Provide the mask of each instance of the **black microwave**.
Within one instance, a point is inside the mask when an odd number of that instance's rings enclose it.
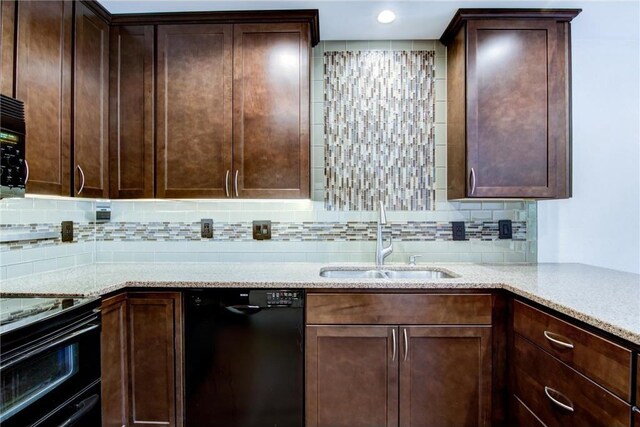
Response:
[[[0,95],[0,199],[11,197],[24,197],[26,184],[28,180],[29,170],[25,155],[25,132],[24,105],[21,101],[4,95]]]

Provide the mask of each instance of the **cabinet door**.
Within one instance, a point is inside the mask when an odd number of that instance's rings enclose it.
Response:
[[[181,299],[179,293],[131,293],[128,297],[129,381],[129,426],[155,426],[159,424],[171,426],[182,425],[183,421],[182,386],[182,328]]]
[[[28,193],[63,195],[70,195],[70,165],[71,75],[72,15],[73,3],[66,1],[17,1],[18,11],[16,97],[25,103],[26,137],[26,157],[29,168],[29,178],[26,189]]]
[[[81,2],[76,2],[75,22],[74,125],[73,145],[74,161],[74,192],[75,196],[94,197],[108,197],[109,184],[108,165],[108,107],[109,87],[108,83],[109,27],[105,22]]]
[[[564,26],[553,20],[530,19],[526,20],[472,20],[467,23],[467,174],[469,181],[467,197],[566,197],[557,189],[567,187],[561,182],[567,180],[569,136],[568,89],[568,35],[564,34]]]
[[[121,26],[111,28],[110,58],[110,198],[154,198],[154,162],[153,158],[154,140],[154,93],[153,89],[154,69],[154,26]]]
[[[9,96],[13,97],[14,73],[14,63],[15,59],[14,55],[15,37],[15,18],[16,2],[13,0],[2,0],[0,3],[0,93]]]
[[[233,152],[234,191],[238,197],[253,198],[304,198],[309,196],[309,27],[305,24],[239,24],[234,27],[234,138]]]
[[[306,427],[389,427],[398,425],[398,352],[397,328],[384,326],[308,326],[306,340]]]
[[[101,335],[101,383],[102,427],[120,427],[127,424],[128,415],[128,369],[127,356],[128,352],[127,327],[127,313],[126,294],[123,293],[104,300],[101,305],[101,319],[102,324]]]
[[[231,184],[232,88],[232,53],[233,45],[231,25],[159,25],[158,30],[158,53],[157,154],[157,197],[226,197]]]
[[[491,334],[490,327],[444,327],[400,326],[400,427],[431,426],[435,427],[488,426],[491,422],[491,354],[490,350]]]

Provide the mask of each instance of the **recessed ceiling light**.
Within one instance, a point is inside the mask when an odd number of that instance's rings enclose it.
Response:
[[[384,11],[380,12],[377,18],[378,22],[385,24],[387,24],[393,22],[396,18],[396,16],[394,12],[390,10],[382,10]]]

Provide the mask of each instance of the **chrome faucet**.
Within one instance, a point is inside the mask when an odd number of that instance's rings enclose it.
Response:
[[[386,216],[384,205],[382,201],[379,201],[380,210],[379,211],[379,218],[377,224],[377,232],[376,255],[376,266],[380,266],[384,265],[384,261],[386,257],[390,255],[393,251],[393,246],[391,237],[389,237],[389,245],[386,247],[384,247],[384,242],[382,229],[382,225],[386,225],[387,221]]]

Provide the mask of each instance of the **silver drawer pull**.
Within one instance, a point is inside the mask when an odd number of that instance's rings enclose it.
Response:
[[[552,337],[551,335],[558,335],[552,333],[545,330],[543,333],[545,337],[546,338],[553,343],[566,348],[573,349],[574,345],[570,342],[568,342],[562,341]]]
[[[24,185],[26,186],[28,182],[29,178],[29,167],[28,162],[25,158],[24,164],[25,162],[25,176]]]
[[[545,385],[544,390],[546,395],[553,403],[562,408],[568,411],[573,412],[574,412],[573,404],[571,402],[568,398],[561,393],[554,389],[546,386]],[[559,396],[561,396],[569,402],[569,404],[566,404],[561,402],[552,396],[551,397],[551,392],[558,395]]]
[[[640,408],[636,406],[635,406],[631,409],[635,412],[640,413]]]
[[[226,197],[229,197],[229,177],[230,171],[228,170],[226,171],[225,180],[225,193]]]
[[[397,348],[396,337],[395,328],[393,328],[392,331],[392,361],[395,361],[397,352]]]

